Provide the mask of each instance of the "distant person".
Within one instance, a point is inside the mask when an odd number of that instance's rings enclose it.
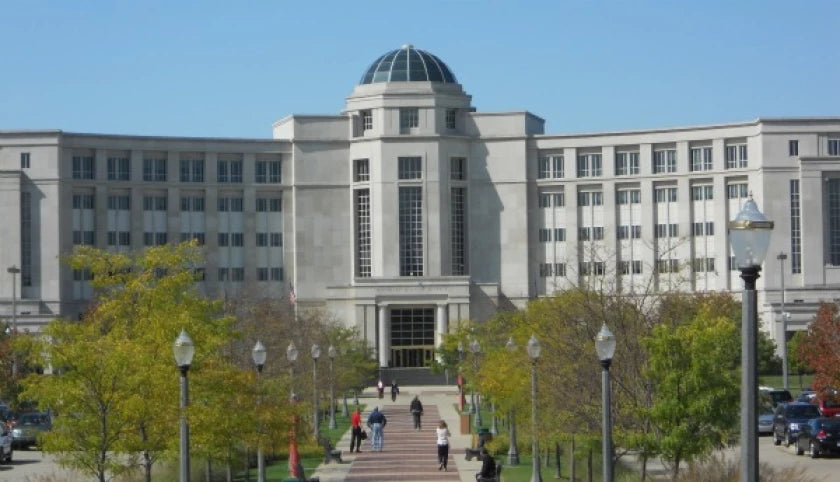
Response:
[[[378,395],[380,399],[384,398],[384,384],[381,379],[380,379],[377,384]]]
[[[421,417],[423,414],[423,408],[422,404],[419,399],[419,396],[415,396],[410,405],[410,411],[413,417],[414,427],[415,431],[421,431]]]
[[[449,447],[449,438],[451,435],[445,421],[441,420],[436,430],[438,459],[439,463],[439,470],[447,470]]]
[[[355,445],[355,452],[360,452],[361,442],[362,444],[362,439],[361,416],[360,409],[357,407],[354,411],[351,417],[351,433],[350,452],[352,453],[354,450]]]
[[[496,474],[496,464],[494,459],[489,453],[485,447],[481,447],[480,451],[480,455],[482,462],[481,471],[476,475],[476,480],[485,478],[490,479],[495,478]]]
[[[393,380],[391,384],[391,394],[392,402],[397,400],[396,399],[399,392],[399,388],[395,380]]]
[[[383,413],[377,407],[375,407],[367,419],[367,425],[372,429],[371,445],[373,451],[382,451],[384,440],[384,428],[387,423],[387,419]]]

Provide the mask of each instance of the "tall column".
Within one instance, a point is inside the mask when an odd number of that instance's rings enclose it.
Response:
[[[378,327],[379,329],[379,367],[388,367],[388,364],[390,356],[390,321],[387,314],[387,305],[379,305]]]
[[[446,311],[447,305],[445,304],[438,304],[436,312],[436,324],[435,343],[435,347],[440,348],[443,342],[443,337],[448,331]]]

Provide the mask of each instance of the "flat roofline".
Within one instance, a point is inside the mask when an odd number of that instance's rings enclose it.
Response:
[[[468,113],[469,115],[474,116],[499,116],[520,115],[524,115],[528,117],[532,117],[541,121],[545,121],[545,119],[529,111],[506,111],[508,112],[494,111],[489,112],[483,111],[473,111]]]
[[[342,114],[334,115],[306,114],[290,114],[274,122],[271,126],[276,126],[290,121],[296,119],[324,119],[343,120],[348,119],[347,115],[340,115]]]
[[[239,138],[217,137],[172,136],[131,135],[117,134],[87,133],[68,132],[60,131],[63,136],[72,137],[83,137],[88,138],[101,137],[111,139],[127,139],[150,140],[182,141],[221,142],[225,143],[230,142],[282,143],[287,141],[268,138]]]

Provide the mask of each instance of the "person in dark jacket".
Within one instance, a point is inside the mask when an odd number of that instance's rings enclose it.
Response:
[[[410,411],[412,415],[414,423],[414,427],[415,431],[421,431],[421,417],[423,413],[423,408],[422,404],[419,399],[419,396],[415,396],[410,405]]]
[[[368,427],[370,427],[372,431],[371,441],[372,451],[382,451],[384,440],[384,427],[387,423],[387,419],[383,413],[375,406],[368,418],[367,423]]]
[[[476,479],[482,479],[484,478],[491,479],[495,478],[496,474],[496,464],[494,459],[483,446],[480,453],[481,454],[482,466],[480,472],[476,475]]]
[[[396,381],[392,381],[391,386],[391,395],[392,401],[395,401],[399,392],[399,388]]]

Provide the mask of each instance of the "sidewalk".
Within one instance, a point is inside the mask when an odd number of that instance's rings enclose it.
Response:
[[[370,453],[370,440],[365,440],[361,453],[349,453],[350,436],[349,431],[339,442],[337,448],[341,450],[344,464],[321,464],[314,473],[322,482],[331,482],[359,480],[405,481],[420,480],[458,480],[462,482],[473,482],[482,463],[476,459],[465,461],[464,449],[472,445],[472,436],[468,434],[462,435],[459,430],[460,418],[457,409],[457,388],[452,386],[419,386],[415,387],[402,387],[396,401],[392,402],[386,387],[386,398],[378,399],[375,388],[366,389],[360,396],[360,402],[368,406],[363,415],[363,421],[375,405],[386,414],[388,421],[385,430],[385,442],[383,452]],[[435,429],[441,418],[446,422],[451,433],[450,444],[449,472],[438,471],[436,460]],[[408,406],[416,394],[425,406],[421,432],[414,432]]]

